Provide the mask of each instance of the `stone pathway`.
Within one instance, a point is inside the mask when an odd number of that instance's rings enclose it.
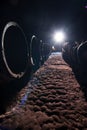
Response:
[[[52,55],[44,64],[33,76],[29,83],[20,91],[17,97],[16,102],[12,104],[11,108],[6,113],[2,115],[0,115],[0,129],[15,130],[66,130],[87,130],[87,103],[85,100],[85,98],[80,86],[76,80],[72,71],[70,67],[63,60],[61,55]]]

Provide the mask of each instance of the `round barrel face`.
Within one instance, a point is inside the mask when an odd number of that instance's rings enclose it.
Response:
[[[48,58],[51,51],[51,45],[47,43],[43,43],[42,48],[42,53],[44,61],[48,59],[46,58]]]
[[[29,55],[28,51],[28,47],[27,43],[26,38],[23,31],[16,23],[12,22],[11,22],[7,24],[4,29],[2,38],[2,42],[3,56],[4,61],[7,69],[10,74],[14,77],[22,77],[24,74],[26,70],[28,63],[28,55]]]
[[[31,42],[31,56],[33,60],[33,64],[38,66],[38,65],[40,61],[40,43],[37,39],[36,37],[32,37]]]

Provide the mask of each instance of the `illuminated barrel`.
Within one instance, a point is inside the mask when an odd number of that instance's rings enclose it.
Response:
[[[33,67],[33,71],[35,71],[40,67],[41,63],[41,43],[34,34],[31,38],[30,47],[30,54],[31,60]]]
[[[36,36],[34,34],[31,38],[30,47],[30,55],[33,67],[34,72],[35,71],[42,65],[43,65],[43,64],[47,59],[49,56],[51,52],[51,45],[47,43],[43,43],[42,40],[38,40]]]
[[[28,45],[25,35],[22,29],[17,23],[13,22],[9,22],[9,24],[8,22],[4,28],[2,35],[1,45],[0,60],[0,83],[11,81],[11,80],[23,78],[29,68],[30,62],[29,54]]]

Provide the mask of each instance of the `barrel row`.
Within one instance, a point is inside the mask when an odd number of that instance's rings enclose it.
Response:
[[[62,49],[62,54],[63,58],[70,66],[74,72],[77,79],[81,85],[87,86],[87,41],[79,43],[78,42],[66,43],[65,44]]]
[[[51,48],[49,44],[47,43],[43,43],[43,41],[38,39],[34,34],[31,38],[30,44],[29,42],[28,44],[27,39],[23,30],[16,22],[8,22],[3,29],[2,33],[0,49],[0,84],[10,82],[11,80],[22,79],[23,77],[27,77],[26,78],[31,76],[32,72],[34,73],[47,59],[49,56],[51,52]]]

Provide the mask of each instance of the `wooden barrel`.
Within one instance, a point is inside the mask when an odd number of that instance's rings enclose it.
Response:
[[[0,61],[0,81],[1,83],[5,82],[4,83],[15,79],[19,79],[23,77],[26,73],[30,63],[31,63],[30,61],[28,45],[25,34],[24,33],[22,29],[17,23],[13,22],[8,22],[4,28],[2,34],[1,44]]]
[[[47,43],[42,43],[41,50],[42,51],[41,54],[42,60],[42,64],[46,61],[51,53],[51,45]]]
[[[83,67],[87,68],[87,41],[86,41],[82,43],[81,43],[78,47],[77,51],[79,62]],[[86,68],[86,70],[87,70],[87,69]]]
[[[41,65],[41,43],[34,34],[31,38],[30,47],[30,55],[33,67],[33,71],[36,71]]]
[[[30,51],[31,53],[30,52],[31,59],[33,66],[34,71],[36,71],[42,64],[43,66],[43,64],[47,59],[49,56],[51,52],[51,45],[47,43],[43,43],[43,41],[42,40],[38,40],[36,36],[34,34],[31,39],[30,47]]]

